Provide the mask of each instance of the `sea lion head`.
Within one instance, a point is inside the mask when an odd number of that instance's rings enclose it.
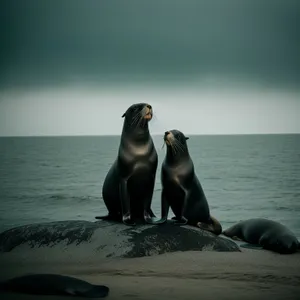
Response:
[[[188,149],[186,141],[187,139],[188,141],[189,137],[185,136],[181,131],[173,129],[173,130],[166,131],[164,135],[164,140],[167,146],[167,155],[169,154],[173,156],[177,156],[184,153],[188,153]]]
[[[124,118],[125,116],[125,120],[124,123],[129,127],[135,128],[140,127],[145,127],[152,118],[153,116],[153,110],[151,105],[147,103],[138,103],[130,106],[122,116]]]

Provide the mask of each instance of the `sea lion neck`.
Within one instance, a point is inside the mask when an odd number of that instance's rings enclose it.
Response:
[[[148,124],[148,121],[140,125],[142,126],[132,127],[127,125],[125,121],[122,132],[122,139],[126,138],[124,139],[127,141],[128,141],[132,142],[136,144],[143,144],[148,142],[150,135]]]

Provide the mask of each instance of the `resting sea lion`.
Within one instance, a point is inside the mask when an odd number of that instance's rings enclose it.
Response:
[[[98,219],[115,220],[122,221],[127,225],[135,225],[135,221],[140,221],[152,224],[159,224],[160,222],[155,220],[155,216],[151,209],[151,205],[154,188],[158,159],[156,150],[153,141],[149,132],[148,123],[152,118],[153,112],[151,105],[144,103],[138,103],[129,107],[122,117],[125,117],[119,149],[118,156],[108,173],[103,184],[102,195],[108,211],[108,216],[95,217]]]
[[[20,277],[16,277],[0,283],[0,290],[4,291],[29,294],[42,295],[65,295],[82,297],[93,298],[102,298],[107,296],[109,292],[109,288],[105,286],[101,285],[94,285],[82,280],[72,277],[53,274],[35,274],[31,275],[25,275]]]
[[[245,241],[245,242],[262,246],[262,248],[283,254],[290,254],[296,252],[299,247],[299,242],[296,237],[288,228],[281,224],[277,222],[270,220],[262,218],[254,218],[252,219],[244,220],[223,231],[224,235],[233,239]]]
[[[167,153],[162,165],[161,175],[162,189],[161,201],[162,209],[162,219],[167,221],[168,212],[170,207],[175,215],[176,223],[179,224],[190,224],[219,235],[222,231],[221,225],[216,219],[211,216],[207,200],[201,185],[194,171],[194,165],[189,153],[186,141],[188,138],[181,132],[177,130],[173,130],[165,132],[164,139],[167,146]]]

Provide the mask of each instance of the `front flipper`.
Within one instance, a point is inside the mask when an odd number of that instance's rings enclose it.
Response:
[[[147,223],[157,225],[165,223],[167,220],[169,209],[169,205],[166,198],[164,194],[164,190],[163,189],[161,196],[161,219],[158,219],[153,216],[149,216],[149,215],[145,210],[144,217],[144,218]]]
[[[180,186],[181,191],[183,199],[182,205],[183,206],[176,211],[173,211],[175,215],[176,216],[171,219],[175,220],[174,224],[177,225],[187,225],[188,223],[188,218],[185,217],[186,214],[185,213],[187,209],[186,208],[188,202],[189,192],[182,186]]]
[[[122,211],[122,220],[125,225],[133,226],[136,225],[132,219],[131,217],[130,204],[130,199],[127,187],[127,180],[122,179],[120,185],[120,195]]]
[[[156,225],[162,224],[166,222],[166,219],[159,219],[155,217],[153,217],[146,211],[144,211],[144,218],[145,222],[149,224]]]
[[[151,208],[151,206],[153,195],[154,188],[155,182],[155,173],[154,173],[152,178],[151,179],[145,187],[145,197],[143,205],[144,205],[144,211],[143,213],[144,221],[149,224],[156,225],[157,225],[165,223],[166,220],[156,218],[156,217]]]
[[[188,224],[188,220],[183,216],[182,215],[180,219],[179,217],[179,219],[175,217],[174,221],[175,220],[174,224],[177,225],[186,225]]]

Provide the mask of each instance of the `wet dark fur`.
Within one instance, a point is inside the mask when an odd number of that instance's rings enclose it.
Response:
[[[0,283],[0,290],[6,292],[11,292],[28,294],[43,295],[64,295],[81,297],[92,298],[102,298],[107,296],[109,292],[109,288],[105,286],[101,285],[94,285],[82,280],[72,277],[53,274],[35,274],[31,275],[27,275],[16,277]]]
[[[265,249],[269,250],[283,254],[290,254],[296,252],[300,246],[299,242],[296,237],[288,228],[281,224],[277,222],[271,220],[260,218],[255,218],[246,220],[240,222],[227,229],[223,233],[224,235],[233,239],[238,239],[246,242],[250,244],[254,244],[262,246]]]
[[[125,119],[117,158],[106,176],[103,186],[102,193],[104,201],[108,210],[108,216],[100,217],[95,218],[102,219],[121,221],[127,225],[134,225],[138,222],[157,224],[160,222],[155,220],[155,216],[151,209],[151,205],[154,188],[158,159],[156,150],[148,128],[148,120],[144,120],[144,113],[145,109],[150,107],[152,116],[152,107],[145,103],[131,105],[124,114]]]

